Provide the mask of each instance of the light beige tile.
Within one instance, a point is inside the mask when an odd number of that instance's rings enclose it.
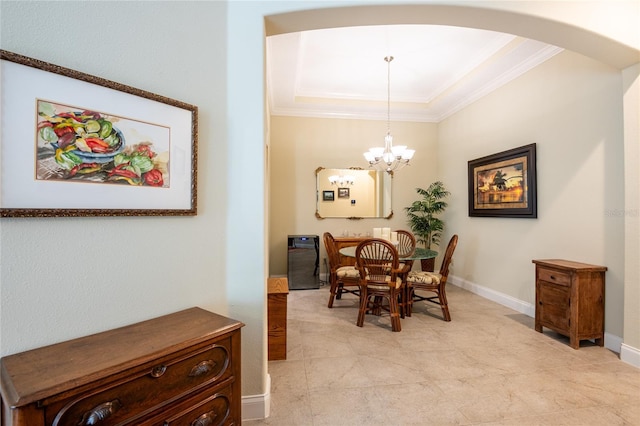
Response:
[[[341,389],[367,387],[373,384],[361,364],[361,360],[357,357],[351,356],[346,357],[324,358],[313,358],[305,360],[305,369],[308,387],[310,391],[324,390],[329,389]]]
[[[287,360],[268,362],[272,382],[270,419],[244,423],[252,425],[314,426],[329,425],[554,425],[640,425],[640,370],[620,361],[616,353],[584,341],[578,351],[570,348],[567,338],[549,330],[539,333],[533,329],[533,319],[451,285],[448,291],[452,322],[443,322],[440,307],[423,303],[415,306],[413,315],[402,320],[402,332],[392,332],[388,314],[380,316],[367,315],[363,328],[356,327],[357,299],[349,294],[327,309],[328,289],[293,291],[289,294]]]
[[[272,398],[270,408],[270,416],[266,419],[261,420],[245,421],[242,422],[243,425],[279,425],[314,426],[309,399],[308,392],[300,393],[291,392],[276,398]]]
[[[337,426],[342,425],[346,426],[361,425],[387,425],[394,424],[384,411],[380,409],[382,402],[373,387],[362,387],[358,388],[314,391],[310,391],[310,400],[314,426]]]

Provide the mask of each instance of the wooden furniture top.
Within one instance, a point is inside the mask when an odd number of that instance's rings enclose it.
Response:
[[[10,406],[20,406],[28,404],[50,395],[70,390],[122,372],[127,369],[155,359],[160,351],[166,352],[168,348],[182,350],[243,327],[242,323],[199,308],[191,308],[175,313],[115,329],[4,357],[0,361],[0,378],[4,397]]]
[[[372,237],[359,236],[361,237],[353,236],[334,236],[334,239],[337,244],[342,247],[346,245],[356,245],[362,241]]]
[[[544,259],[542,260],[532,260],[533,263],[541,266],[545,266],[550,267],[567,270],[576,270],[598,272],[606,271],[607,267],[566,260],[562,259]]]
[[[269,277],[267,281],[268,294],[289,294],[288,281],[288,277]]]

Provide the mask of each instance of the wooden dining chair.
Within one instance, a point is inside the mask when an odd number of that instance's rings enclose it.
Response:
[[[416,249],[416,240],[414,235],[408,231],[399,229],[396,230],[398,242],[397,248],[399,256],[399,267],[402,271],[399,275],[403,282],[403,290],[400,297],[400,307],[401,317],[410,316],[410,313],[407,308],[407,302],[408,300],[406,280],[408,274],[412,269],[414,261],[407,259],[402,259],[404,258],[413,256]]]
[[[328,304],[328,308],[333,308],[334,299],[341,299],[343,293],[349,293],[359,297],[359,280],[360,276],[357,267],[350,265],[341,265],[340,258],[333,235],[326,231],[323,235],[323,240],[329,261],[329,272],[330,294]]]
[[[448,244],[440,269],[438,273],[423,271],[412,271],[408,273],[406,280],[406,289],[407,299],[406,303],[407,315],[410,315],[413,307],[413,303],[417,301],[428,301],[440,305],[442,310],[445,321],[451,321],[451,319],[445,290],[450,266],[452,259],[458,240],[458,235],[453,235]],[[427,292],[429,295],[421,295],[416,292]]]
[[[396,230],[398,238],[398,245],[397,249],[400,258],[412,256],[415,252],[416,246],[416,241],[415,237],[411,232],[404,230]]]
[[[378,239],[368,239],[361,242],[356,249],[356,265],[360,274],[360,303],[356,325],[363,328],[365,316],[368,311],[374,313],[384,310],[388,311],[390,316],[392,331],[397,332],[401,331],[400,316],[400,310],[398,301],[402,290],[402,280],[399,275],[400,271],[398,251],[392,243],[386,240]],[[384,299],[388,301],[387,306],[383,306]]]
[[[416,241],[415,237],[411,232],[404,230],[396,230],[398,238],[398,243],[397,248],[400,260],[400,268],[407,272],[411,270],[413,264],[413,260],[403,260],[402,258],[410,257],[414,255],[416,248]]]

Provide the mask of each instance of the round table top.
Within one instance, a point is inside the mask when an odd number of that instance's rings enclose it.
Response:
[[[420,260],[434,258],[439,254],[435,251],[417,247],[413,256],[409,257],[400,257],[401,260]],[[349,247],[344,247],[339,250],[339,253],[345,256],[350,257],[355,257],[356,246],[347,246]]]

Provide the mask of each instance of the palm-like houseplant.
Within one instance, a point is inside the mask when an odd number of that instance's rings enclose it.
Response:
[[[410,206],[405,208],[408,218],[408,223],[415,236],[418,243],[424,244],[426,249],[431,249],[432,244],[439,245],[441,236],[444,229],[444,222],[436,216],[444,211],[448,205],[444,199],[451,194],[444,188],[444,184],[440,181],[435,181],[426,189],[416,188],[417,193],[422,197],[414,202]],[[427,259],[422,261],[422,270],[429,271],[434,271],[434,259]]]

